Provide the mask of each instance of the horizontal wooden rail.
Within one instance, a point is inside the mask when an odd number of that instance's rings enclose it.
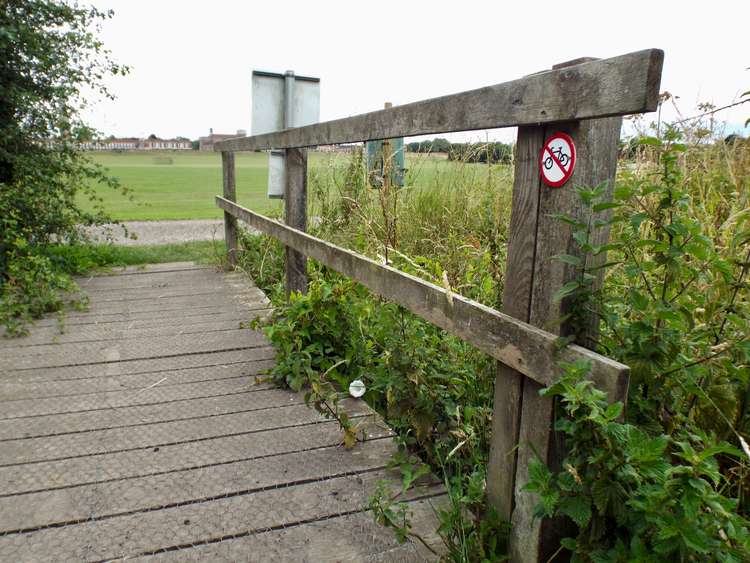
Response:
[[[247,151],[305,147],[430,134],[538,124],[562,121],[588,119],[653,111],[657,108],[663,58],[663,50],[649,49],[611,58],[588,62],[543,72],[505,83],[341,119],[261,135],[231,139],[214,143],[216,151]]]
[[[591,379],[614,400],[626,400],[629,368],[624,365],[582,347],[574,345],[559,349],[554,335],[517,319],[396,269],[332,244],[242,207],[217,195],[216,202],[218,207],[303,254],[357,281],[376,293],[399,304],[450,333],[457,336],[517,371],[545,386],[553,383],[560,374],[559,361],[589,360],[592,365]]]

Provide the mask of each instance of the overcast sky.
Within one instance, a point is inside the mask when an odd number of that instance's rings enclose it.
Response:
[[[280,72],[291,68],[299,74],[321,77],[321,121],[380,109],[385,101],[401,104],[507,81],[579,56],[609,57],[656,46],[666,51],[662,88],[676,95],[684,116],[694,115],[697,102],[708,101],[721,106],[738,100],[741,93],[750,89],[749,1],[678,2],[629,0],[622,2],[527,1],[523,2],[434,1],[295,1],[93,0],[96,7],[115,10],[115,17],[104,25],[101,37],[118,62],[132,66],[130,76],[109,81],[117,101],[100,103],[88,113],[91,124],[107,134],[142,137],[154,133],[161,137],[184,136],[194,139],[208,133],[250,129],[250,78],[253,68]],[[740,128],[750,113],[750,103],[719,114],[734,129]],[[508,140],[509,132],[498,132],[493,137]]]

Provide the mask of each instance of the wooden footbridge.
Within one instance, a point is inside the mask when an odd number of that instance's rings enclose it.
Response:
[[[365,506],[376,482],[390,475],[385,467],[393,450],[390,429],[361,400],[347,400],[346,409],[365,424],[367,440],[349,451],[341,448],[338,426],[305,406],[302,396],[257,382],[258,374],[273,365],[274,352],[260,332],[246,328],[247,321],[270,310],[265,296],[244,276],[186,263],[128,269],[79,281],[92,300],[89,312],[68,313],[62,334],[54,318],[38,321],[29,337],[0,341],[0,561],[159,559],[270,561],[433,561],[441,550],[434,509],[446,500],[441,485],[430,479],[404,497],[412,511],[413,529],[423,540],[397,544],[391,532],[376,525]],[[653,111],[657,105],[663,53],[649,50],[604,60],[580,59],[515,81],[330,122],[217,143],[224,165],[224,196],[216,200],[225,213],[225,231],[230,261],[236,259],[238,218],[287,245],[287,289],[306,291],[306,257],[318,260],[472,344],[498,361],[492,446],[487,488],[490,502],[512,523],[510,554],[513,561],[545,561],[557,550],[566,522],[533,519],[534,496],[522,491],[532,451],[554,466],[563,453],[552,427],[554,404],[537,392],[558,377],[560,360],[587,359],[592,365],[591,377],[616,400],[626,399],[628,368],[576,344],[560,350],[555,341],[566,324],[544,331],[569,310],[570,302],[553,300],[554,292],[579,274],[570,263],[550,261],[555,254],[580,255],[568,225],[552,219],[552,212],[590,220],[570,185],[613,185],[622,115]],[[305,233],[307,160],[304,147],[519,125],[503,311],[496,311]],[[285,224],[239,206],[235,200],[234,151],[286,149]],[[568,185],[552,189],[541,180],[540,159],[547,138],[564,132],[576,147],[576,165]],[[600,228],[595,243],[604,244],[609,233]]]
[[[240,325],[269,311],[268,299],[243,276],[188,264],[165,264],[79,281],[92,300],[89,312],[67,314],[65,332],[61,335],[54,319],[39,321],[28,338],[2,341],[0,353],[0,559],[4,561],[98,561],[118,559],[265,561],[389,560],[422,561],[431,554],[419,542],[398,546],[391,531],[379,527],[365,508],[376,481],[388,477],[385,467],[394,448],[389,428],[360,400],[345,405],[352,416],[367,422],[367,440],[352,451],[340,447],[341,435],[336,422],[326,420],[304,404],[303,395],[255,383],[259,373],[272,366],[274,353],[262,334]],[[443,493],[439,487],[427,485],[412,495],[412,504],[426,538],[438,546],[431,506]]]

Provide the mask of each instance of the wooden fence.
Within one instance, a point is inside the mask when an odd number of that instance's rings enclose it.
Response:
[[[656,110],[664,52],[652,49],[603,60],[586,58],[559,64],[548,70],[510,82],[323,123],[216,143],[215,150],[222,152],[224,172],[224,197],[217,196],[217,205],[224,210],[226,239],[230,260],[236,260],[238,218],[285,244],[287,291],[307,290],[306,262],[308,255],[473,345],[497,360],[492,439],[487,481],[489,500],[512,525],[510,551],[512,561],[545,561],[559,548],[559,540],[569,533],[569,522],[557,519],[533,519],[534,495],[522,491],[532,455],[538,455],[552,467],[559,467],[564,452],[558,435],[553,431],[554,402],[538,393],[559,376],[558,362],[584,358],[592,363],[592,379],[614,400],[626,400],[629,374],[628,367],[575,344],[559,350],[554,341],[569,328],[562,324],[551,332],[543,330],[568,313],[571,303],[552,299],[555,292],[577,274],[572,266],[550,259],[559,254],[580,255],[569,225],[550,217],[555,212],[584,218],[585,212],[572,188],[574,184],[592,186],[604,183],[613,188],[622,116]],[[306,217],[307,147],[518,125],[510,229],[502,313],[450,292],[445,289],[305,233]],[[286,149],[285,224],[236,205],[234,151]],[[570,181],[562,188],[549,188],[540,178],[539,156],[546,138],[559,131],[570,135],[576,146],[576,166]],[[606,242],[610,233],[605,228],[597,232],[598,244]],[[591,331],[595,331],[597,319],[591,318]]]

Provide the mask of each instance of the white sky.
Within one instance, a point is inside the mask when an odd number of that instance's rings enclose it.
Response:
[[[321,78],[321,117],[323,121],[379,109],[386,100],[397,105],[507,81],[580,56],[610,57],[654,46],[665,50],[665,65],[661,89],[677,95],[684,116],[694,115],[696,102],[709,101],[721,106],[738,100],[741,93],[750,89],[750,47],[747,28],[750,17],[748,0],[704,2],[641,0],[584,2],[562,0],[513,2],[444,1],[311,1],[281,0],[260,2],[220,0],[92,0],[99,9],[115,9],[115,17],[104,25],[101,37],[118,62],[132,66],[131,75],[109,81],[115,102],[101,102],[89,112],[89,122],[101,131],[120,136],[184,136],[194,139],[212,129],[221,133],[250,128],[250,78],[253,68],[282,72],[287,69]],[[750,102],[718,115],[737,130],[750,114]],[[492,134],[503,141],[513,137],[508,130]]]

